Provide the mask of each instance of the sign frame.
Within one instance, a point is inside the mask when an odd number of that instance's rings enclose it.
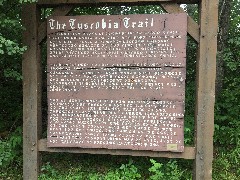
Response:
[[[218,0],[160,0],[156,1],[142,0],[99,0],[95,1],[75,0],[58,0],[54,1],[48,0],[40,0],[34,4],[27,4],[23,6],[23,24],[26,28],[23,35],[23,43],[28,46],[28,50],[24,53],[22,66],[23,72],[23,179],[37,179],[40,171],[41,157],[41,152],[61,152],[80,153],[101,154],[122,155],[141,156],[160,157],[175,158],[194,159],[194,168],[193,179],[211,179],[212,173],[213,147],[214,119],[215,86],[216,70],[217,35],[218,15]],[[41,44],[46,38],[46,21],[41,22],[40,17],[40,12],[41,8],[54,7],[53,15],[65,15],[69,13],[72,8],[80,6],[123,5],[147,5],[156,4],[160,5],[163,9],[169,13],[174,13],[185,12],[177,3],[199,4],[199,25],[188,15],[188,33],[198,44],[197,71],[195,117],[195,144],[191,147],[185,147],[184,153],[166,152],[123,150],[93,149],[69,148],[48,148],[46,139],[42,139],[42,103],[42,77],[41,73],[42,69],[41,64]]]

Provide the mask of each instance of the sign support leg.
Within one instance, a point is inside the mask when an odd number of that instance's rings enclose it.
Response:
[[[23,179],[28,180],[37,180],[39,171],[40,161],[40,154],[38,150],[38,141],[41,135],[41,95],[42,97],[41,88],[41,67],[40,48],[38,44],[37,37],[37,32],[39,12],[36,4],[29,4],[23,6],[23,15],[22,13],[23,24],[26,29],[23,35],[23,44],[27,46],[27,50],[23,56],[22,68],[23,72]]]
[[[198,49],[197,70],[197,95],[196,100],[195,121],[195,125],[196,135],[195,133],[196,155],[194,166],[195,166],[193,179],[198,180],[207,180],[212,179],[212,171],[213,149],[214,118],[215,87],[216,69],[217,38],[218,16],[218,0],[202,0],[200,3],[200,8],[199,12],[200,16],[200,41]]]

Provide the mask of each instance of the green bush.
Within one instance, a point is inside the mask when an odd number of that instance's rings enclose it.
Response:
[[[177,161],[175,160],[171,160],[165,164],[159,163],[152,159],[150,159],[151,163],[152,163],[152,167],[149,168],[149,170],[151,173],[150,179],[153,180],[159,180],[161,179],[166,180],[164,179],[171,180],[177,180],[181,179],[182,175],[183,175],[183,171],[180,170],[177,164]]]
[[[130,159],[128,164],[122,164],[119,168],[115,169],[110,169],[106,172],[101,174],[98,172],[93,172],[89,171],[85,171],[85,168],[80,168],[82,167],[74,168],[72,166],[68,172],[64,172],[64,174],[61,173],[49,164],[51,163],[49,162],[42,166],[41,171],[41,175],[39,176],[39,180],[52,180],[57,179],[55,180],[62,179],[72,180],[74,179],[79,180],[79,179],[100,180],[136,180],[140,178],[141,178],[141,176],[139,172],[137,167],[133,165],[133,161],[134,160]]]
[[[18,157],[20,157],[22,146],[22,138],[21,133],[22,135],[22,130],[20,127],[15,130],[15,132],[10,136],[11,137],[5,140],[1,140],[0,138],[0,168],[5,168],[9,166],[13,161],[14,159],[17,163],[18,162],[22,160]]]

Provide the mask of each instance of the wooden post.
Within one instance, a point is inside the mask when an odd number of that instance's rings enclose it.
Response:
[[[40,161],[40,155],[38,149],[38,141],[41,135],[41,74],[41,70],[40,49],[37,40],[37,28],[39,13],[36,4],[29,5],[24,5],[22,14],[23,24],[26,29],[23,35],[23,42],[28,48],[23,57],[22,67],[23,75],[23,180],[37,180],[38,176]]]
[[[215,89],[216,67],[217,38],[218,16],[218,0],[202,0],[199,7],[200,21],[200,38],[198,55],[197,64],[197,86],[195,118],[196,132],[195,136],[196,152],[196,156],[194,164],[195,169],[194,172],[194,179],[199,180],[207,180],[212,179],[212,171],[213,149],[214,116]]]
[[[205,180],[212,179],[213,142],[214,120],[215,87],[216,69],[217,36],[218,18],[218,0],[200,0],[180,0],[175,2],[181,2],[192,3],[199,2],[200,8],[200,34],[198,37],[198,28],[194,22],[189,18],[189,33],[199,44],[197,64],[197,92],[195,116],[195,142],[196,150],[193,148],[189,148],[191,155],[163,154],[151,154],[155,157],[179,157],[189,159],[194,158],[194,149],[195,151],[194,174],[193,178],[197,180]],[[23,56],[23,179],[30,180],[34,180],[38,178],[40,162],[40,151],[59,152],[93,153],[92,149],[83,151],[76,149],[50,149],[46,147],[46,143],[40,140],[42,127],[41,112],[41,99],[42,95],[41,88],[41,63],[39,43],[46,37],[46,24],[38,25],[40,12],[37,6],[59,5],[60,4],[64,5],[69,4],[74,5],[87,4],[92,2],[83,0],[61,0],[57,1],[43,0],[39,0],[38,4],[24,5],[23,10],[23,24],[28,29],[24,32],[23,41],[24,45],[28,45],[28,49]],[[145,0],[141,1],[135,0],[121,0],[117,1],[105,0],[99,0],[98,3],[135,3],[139,5],[140,2],[145,3],[157,2],[155,1]],[[176,5],[172,6],[168,6],[167,2],[173,2],[173,0],[158,0],[159,3],[166,3],[163,7],[169,11],[181,10]],[[131,155],[142,156],[138,152],[134,153],[125,151],[115,151],[105,153],[97,152],[103,154],[112,154]],[[62,14],[66,14],[71,8],[67,8]]]

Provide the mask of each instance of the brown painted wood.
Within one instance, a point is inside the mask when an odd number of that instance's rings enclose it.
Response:
[[[71,5],[64,5],[62,6],[56,7],[53,11],[52,16],[62,16],[66,15],[72,10],[73,6]],[[40,24],[38,28],[38,42],[40,43],[46,38],[47,32],[47,20],[46,20]]]
[[[23,37],[23,44],[28,46],[28,50],[24,53],[23,58],[22,66],[23,76],[23,179],[28,180],[33,180],[37,179],[39,170],[40,160],[40,154],[38,150],[38,140],[41,135],[41,71],[40,52],[37,40],[37,25],[39,12],[36,5],[32,4],[30,5],[24,5],[22,17],[23,21],[23,25],[27,28],[24,32]]]
[[[47,147],[47,140],[45,139],[40,139],[38,145],[39,151],[55,152],[59,152],[78,153],[97,154],[101,154],[120,155],[141,156],[158,157],[174,158],[193,159],[195,158],[195,148],[193,147],[185,147],[185,149],[183,153],[169,152],[162,152],[139,150],[131,150],[117,149],[119,150],[111,149],[101,149],[93,148],[95,149],[81,148],[51,148]]]
[[[48,99],[48,147],[70,147],[122,149],[165,151],[171,151],[180,152],[184,151],[183,130],[185,79],[187,20],[187,13],[180,14],[128,15],[69,16],[58,16],[49,18],[48,29]],[[145,26],[130,26],[131,22],[139,22],[147,19],[153,22]],[[78,23],[87,23],[93,25],[82,29],[78,24],[69,25],[73,18]],[[117,28],[109,24],[105,27],[102,21],[118,23]],[[162,42],[167,40],[175,53],[167,50],[167,44]],[[161,103],[171,104],[172,108],[162,108]],[[124,18],[129,18],[129,27],[124,25]],[[171,131],[163,133],[164,127],[172,127]],[[129,56],[130,51],[142,56]],[[174,55],[166,59],[162,54]],[[150,51],[150,42],[156,43]],[[142,41],[125,41],[134,38]],[[162,45],[166,47],[166,52],[161,50]],[[181,60],[182,69],[177,65]],[[168,67],[163,67],[167,64],[173,64],[177,63]],[[77,56],[73,57],[72,52],[76,52]],[[66,24],[62,27],[55,24]],[[158,68],[148,68],[153,65]],[[63,107],[69,112],[62,111]],[[98,27],[92,24],[100,24]],[[69,128],[61,128],[67,125]],[[174,148],[168,148],[174,144]],[[100,47],[94,49],[90,47]],[[150,55],[155,54],[155,58]],[[77,101],[73,104],[72,100]],[[87,48],[78,48],[83,46]],[[175,86],[168,85],[175,84]]]
[[[198,57],[197,62],[197,91],[195,117],[196,132],[195,136],[196,140],[195,142],[196,146],[196,158],[194,164],[195,167],[193,179],[198,180],[207,180],[212,179],[212,171],[213,149],[214,118],[215,87],[216,65],[217,39],[218,15],[218,0],[202,0],[200,6],[200,25],[201,29],[200,32],[200,37]]]
[[[195,41],[199,43],[199,26],[189,15],[188,18],[188,23],[187,25],[188,29],[188,33]],[[183,13],[185,12],[178,4],[174,3],[161,3],[161,5],[160,5],[166,12],[171,13]]]
[[[189,15],[188,17],[188,34],[197,42],[199,42],[199,26]],[[161,6],[166,12],[171,13],[184,13],[184,11],[178,4],[174,3],[161,3]],[[73,5],[63,5],[65,6],[60,6],[55,8],[53,13],[52,16],[62,16],[66,15],[70,12],[73,7]],[[42,22],[38,28],[39,33],[38,38],[38,42],[40,43],[44,40],[45,40],[47,32],[46,31],[47,25],[47,21],[45,20],[46,21]],[[41,3],[41,1],[38,2]]]
[[[40,0],[36,3],[39,5],[44,6],[50,6],[62,4],[69,4],[80,5],[99,4],[97,5],[106,4],[110,4],[108,5],[117,4],[134,4],[138,5],[143,4],[149,4],[147,5],[153,4],[157,4],[163,2],[172,2],[182,4],[195,4],[199,3],[199,0],[60,0],[56,1],[50,0]]]
[[[37,38],[37,19],[36,17],[37,11],[36,5],[25,5],[23,9],[23,25],[28,28],[24,33],[24,43],[30,47],[23,56],[23,140],[24,138],[23,147],[23,179],[37,179],[39,168],[41,151],[56,152],[86,153],[95,154],[129,155],[136,156],[166,157],[173,158],[195,159],[194,179],[211,179],[212,171],[213,149],[214,112],[215,90],[216,56],[217,18],[217,14],[218,0],[214,0],[210,1],[206,0],[198,1],[200,0],[179,0],[174,3],[196,3],[200,2],[200,20],[200,27],[199,50],[197,72],[197,96],[195,122],[196,122],[196,151],[194,147],[185,147],[185,152],[181,153],[163,152],[150,152],[146,155],[146,151],[118,150],[92,149],[68,148],[47,148],[47,144],[45,139],[38,140],[41,134],[41,75],[40,56]],[[37,6],[55,6],[61,4],[83,5],[96,4],[148,4],[165,2],[174,2],[170,0],[163,0],[153,1],[147,0],[143,1],[133,0],[120,0],[116,1],[104,0],[95,1],[81,0],[63,0],[57,1],[43,0],[39,0]],[[194,25],[195,33],[198,28]]]

